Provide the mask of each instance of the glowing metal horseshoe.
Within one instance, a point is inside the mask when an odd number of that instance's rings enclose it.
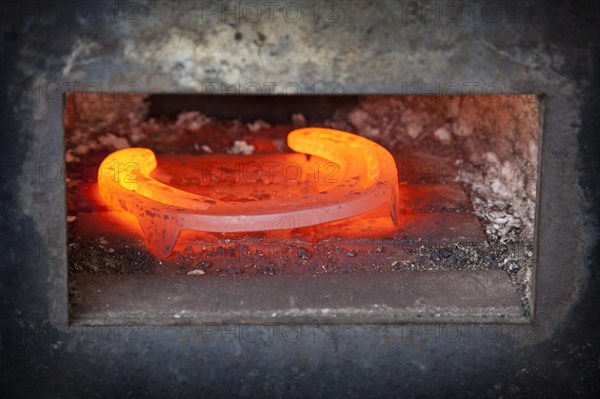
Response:
[[[339,165],[340,180],[338,185],[318,195],[310,195],[291,201],[270,199],[254,202],[233,202],[221,201],[173,188],[150,177],[151,172],[158,166],[155,156],[151,149],[133,148],[116,151],[105,158],[98,171],[98,184],[101,197],[108,203],[134,215],[140,224],[150,251],[158,257],[166,257],[171,253],[181,230],[217,232],[246,232],[298,228],[347,218],[368,212],[384,204],[388,204],[391,218],[397,225],[398,211],[398,186],[397,171],[393,156],[384,148],[371,140],[349,133],[325,128],[307,128],[292,131],[287,138],[289,147],[294,151],[322,157]]]

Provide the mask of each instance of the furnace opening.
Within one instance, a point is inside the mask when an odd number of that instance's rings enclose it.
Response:
[[[252,96],[98,93],[74,93],[67,95],[64,112],[66,153],[70,299],[72,311],[94,309],[87,291],[97,279],[124,281],[133,276],[151,276],[157,279],[183,278],[200,287],[212,278],[264,280],[265,276],[293,278],[351,275],[358,281],[393,275],[395,280],[419,272],[439,276],[452,272],[475,275],[486,281],[501,281],[518,300],[519,310],[501,294],[494,304],[481,299],[481,306],[496,316],[531,316],[535,254],[535,211],[542,104],[534,95],[406,96],[392,95],[344,96]],[[227,223],[245,223],[238,218],[215,219],[212,230],[182,228],[172,247],[162,255],[153,250],[138,217],[106,200],[99,190],[98,173],[102,161],[120,149],[145,148],[155,154],[157,165],[147,177],[171,189],[214,201],[239,209],[242,219],[264,203],[287,212],[311,203],[317,208],[343,182],[339,161],[294,151],[287,140],[291,132],[308,128],[332,129],[360,136],[389,153],[397,178],[397,221],[390,217],[390,204],[384,201],[354,215],[333,220],[300,223],[300,218],[311,218],[311,213],[301,214],[293,227],[286,227],[287,219],[274,217],[272,223],[283,228],[227,229]],[[350,166],[365,161],[364,142],[348,156]],[[358,198],[368,190],[364,182],[345,190]],[[120,172],[136,172],[138,164],[123,160]],[[428,293],[444,304],[443,293]],[[485,315],[475,301],[473,314]],[[453,277],[447,279],[449,288],[456,283]],[[349,198],[341,196],[340,207]],[[405,295],[392,289],[390,295]]]

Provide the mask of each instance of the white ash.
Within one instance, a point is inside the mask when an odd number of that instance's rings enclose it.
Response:
[[[212,120],[200,112],[194,111],[184,112],[179,114],[176,121],[176,125],[180,127],[184,127],[190,130],[198,130],[200,129]]]
[[[466,120],[462,118],[457,118],[454,122],[452,126],[453,130],[458,137],[468,137],[472,135],[473,133],[473,126]]]
[[[365,129],[369,123],[369,114],[365,110],[361,109],[356,109],[348,114],[348,120],[357,130],[361,131]]]
[[[447,126],[443,126],[435,130],[433,134],[435,139],[443,144],[450,144],[452,140],[452,136],[450,131],[448,127]]]
[[[132,126],[130,132],[129,138],[132,144],[133,143],[137,143],[145,138],[146,136],[145,134],[139,126]]]
[[[437,144],[441,143],[448,153],[463,154],[456,158],[460,164],[478,166],[476,173],[461,174],[458,179],[471,190],[476,214],[491,225],[487,231],[490,238],[506,243],[515,239],[533,239],[536,182],[529,177],[534,177],[537,166],[537,138],[540,133],[534,98],[529,102],[523,102],[523,108],[516,112],[513,108],[514,100],[509,97],[491,101],[486,98],[451,98],[407,96],[402,97],[382,96],[364,96],[359,104],[347,110],[337,112],[330,120],[325,121],[325,126],[343,130],[347,129],[361,135],[376,139],[388,148],[396,147],[401,151],[406,146],[416,146],[417,142],[434,153],[442,148]],[[434,132],[425,136],[423,132]],[[531,173],[526,177],[524,171]]]
[[[78,155],[85,155],[89,152],[90,148],[93,148],[94,144],[96,144],[96,142],[94,141],[90,143],[93,146],[91,147],[89,146],[91,145],[80,144],[76,146],[73,150],[74,153]]]
[[[500,160],[497,154],[493,152],[489,151],[484,153],[483,158],[486,162],[491,163],[498,165],[500,164]]]
[[[257,131],[270,128],[271,126],[270,124],[261,119],[259,119],[255,121],[247,124],[247,128],[252,132],[257,132]]]
[[[380,130],[372,127],[369,127],[364,130],[364,134],[366,137],[373,138],[379,137],[381,133]]]
[[[78,162],[82,156],[86,156],[91,150],[112,150],[130,147],[131,143],[135,143],[146,137],[143,131],[149,106],[144,102],[146,96],[133,96],[126,101],[117,99],[111,94],[105,94],[91,102],[84,94],[71,93],[67,97],[66,118],[72,118],[75,128],[66,135],[66,146],[67,150],[66,157],[66,162]]]
[[[325,127],[333,129],[358,133],[347,121],[341,120],[327,120],[323,123],[324,127]]]
[[[333,117],[325,122],[325,126],[337,129],[350,131],[380,141],[387,141],[391,143],[410,143],[422,138],[425,131],[430,132],[444,124],[445,120],[424,108],[414,107],[407,100],[409,96],[403,98],[383,96],[365,96],[358,105],[346,110],[341,110],[335,113]]]
[[[197,269],[190,271],[185,274],[189,275],[204,275],[205,273],[205,271],[200,269]]]
[[[73,150],[70,149],[66,151],[65,156],[65,161],[69,163],[70,162],[79,162],[80,160],[80,158],[74,155],[73,154]]]
[[[307,121],[305,116],[301,113],[296,113],[292,115],[292,124],[295,129],[303,128],[307,126]]]
[[[411,123],[407,125],[407,133],[412,139],[416,139],[420,136],[423,131],[423,127],[419,124]]]
[[[422,119],[421,115],[415,113],[409,109],[403,112],[401,116],[401,120],[405,126],[406,132],[413,140],[419,137],[423,131]]]
[[[373,126],[370,116],[365,110],[360,109],[356,109],[348,114],[347,121],[356,129],[356,133],[357,133],[366,137],[371,138],[375,138],[381,136],[381,130]],[[343,125],[338,128],[344,129]]]
[[[274,145],[277,150],[278,151],[283,153],[286,147],[286,140],[282,139],[274,139],[273,142]]]
[[[182,147],[177,145],[182,139],[190,141],[191,150],[197,153],[202,151],[206,153],[225,152],[230,141],[241,139],[249,131],[246,125],[237,120],[228,121],[226,127],[232,139],[207,142],[207,137],[211,137],[212,126],[216,124],[216,120],[196,111],[179,113],[174,120],[165,117],[155,118],[149,116],[149,104],[145,102],[146,96],[134,96],[132,101],[116,101],[112,95],[101,95],[99,101],[92,103],[75,94],[69,97],[66,109],[67,114],[66,118],[70,118],[69,132],[65,135],[66,145],[65,161],[69,163],[81,162],[84,156],[135,146],[160,145],[167,152],[179,152]],[[238,145],[231,150],[241,153],[251,153],[249,145]],[[257,125],[266,126],[259,121]]]
[[[126,138],[122,137],[118,137],[111,133],[99,137],[98,140],[100,144],[106,147],[112,147],[118,150],[119,149],[129,148],[130,145]]]
[[[232,146],[227,149],[227,152],[230,154],[239,155],[237,154],[249,155],[253,153],[255,149],[256,148],[252,145],[243,140],[235,140]]]
[[[524,181],[514,176],[514,165],[508,164],[492,163],[488,167],[494,171],[495,176],[491,177],[484,172],[472,174],[462,180],[472,190],[472,201],[475,213],[481,218],[487,220],[490,224],[486,230],[489,238],[497,239],[503,242],[517,239],[518,233],[523,231],[525,237],[533,237],[533,233],[535,210],[535,200],[531,196],[519,194],[527,192]]]

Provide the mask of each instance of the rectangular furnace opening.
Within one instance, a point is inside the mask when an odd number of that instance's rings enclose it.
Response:
[[[70,303],[72,317],[87,322],[104,322],[129,316],[142,308],[152,323],[154,302],[161,296],[156,287],[183,282],[189,294],[195,289],[226,290],[228,278],[233,286],[258,284],[266,295],[247,310],[261,320],[260,310],[283,306],[273,299],[289,283],[300,299],[305,282],[322,278],[321,295],[334,296],[338,290],[365,298],[361,302],[351,301],[353,307],[368,309],[382,304],[369,293],[381,279],[401,282],[390,286],[388,296],[401,315],[433,315],[497,317],[531,317],[535,258],[535,210],[542,103],[534,95],[464,96],[342,95],[332,96],[257,96],[158,94],[149,95],[72,93],[67,96],[64,113],[66,149]],[[152,248],[138,218],[102,197],[99,187],[98,172],[103,159],[116,151],[131,148],[150,148],[159,164],[148,176],[163,185],[210,200],[239,207],[241,216],[265,202],[275,207],[272,214],[314,203],[316,207],[345,181],[339,164],[325,158],[294,152],[285,140],[291,131],[308,127],[333,129],[356,134],[378,144],[391,154],[398,178],[397,221],[391,217],[387,202],[341,219],[321,222],[299,221],[309,225],[251,231],[209,231],[182,229],[168,253],[160,254]],[[100,310],[108,298],[91,294],[101,286],[105,292],[121,284],[149,295],[145,303],[111,303],[118,311],[108,316]],[[191,305],[190,314],[202,315],[205,310],[186,302],[163,308],[161,321]],[[427,294],[423,304],[410,296],[424,292],[397,289],[413,279]],[[233,303],[212,313],[206,320],[225,320],[238,305]],[[128,178],[138,171],[139,165],[125,159],[118,168]],[[349,154],[348,166],[357,166],[365,156],[360,148]],[[358,199],[367,185],[358,183],[346,190]],[[475,298],[470,304],[463,301],[467,291]],[[480,294],[472,293],[475,284],[482,286]],[[285,224],[281,216],[268,223]],[[336,307],[346,307],[342,294]],[[221,218],[223,224],[236,223],[233,219]],[[389,315],[375,320],[398,320]],[[310,212],[297,217],[310,219]]]

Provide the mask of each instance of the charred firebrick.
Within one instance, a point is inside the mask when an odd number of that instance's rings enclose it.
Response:
[[[390,321],[440,317],[455,321],[510,319],[523,322],[531,315],[535,248],[535,212],[542,102],[534,95],[466,96],[262,96],[81,94],[68,94],[64,113],[66,149],[71,319],[85,323],[109,322],[143,314],[150,323],[209,321],[237,320],[257,321],[277,312],[295,319]],[[345,139],[357,140],[355,148],[344,148]]]

